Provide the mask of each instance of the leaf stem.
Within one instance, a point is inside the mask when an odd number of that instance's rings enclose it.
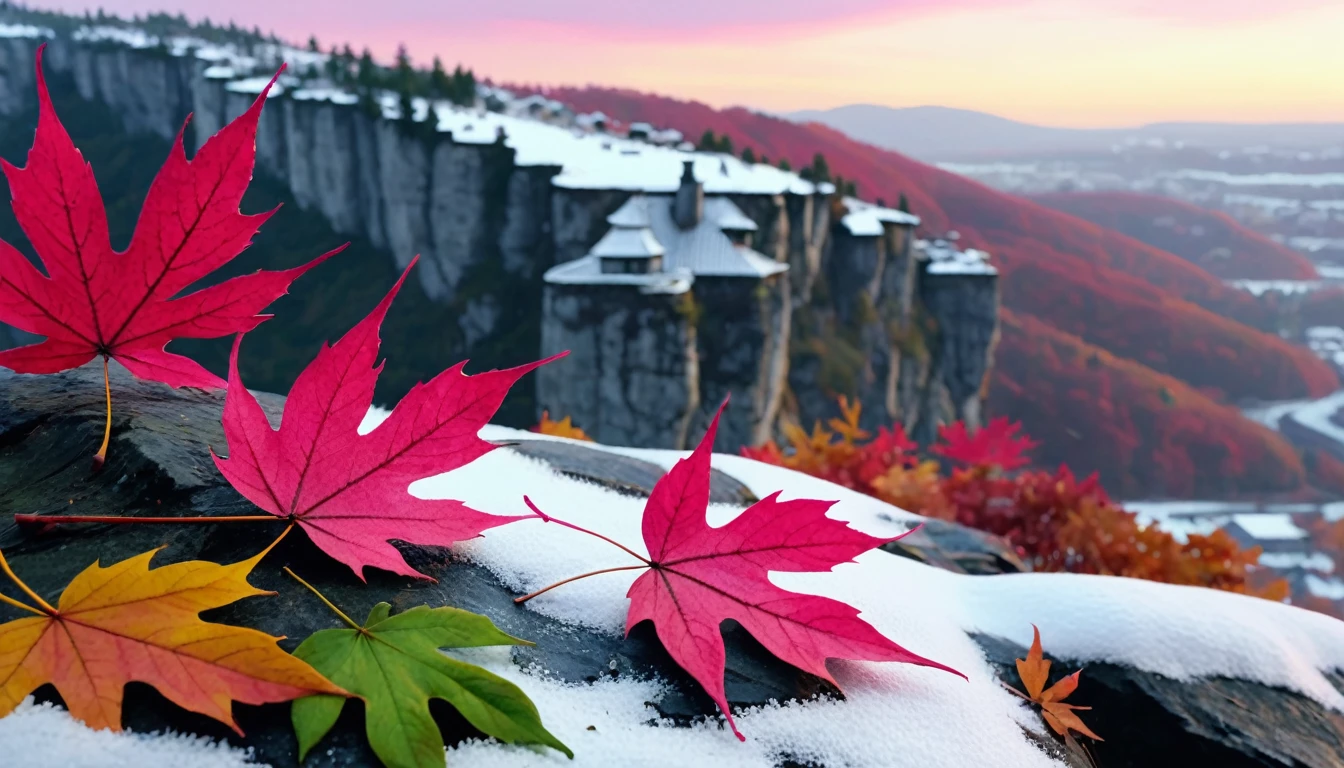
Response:
[[[93,472],[99,471],[104,465],[110,441],[110,434],[112,423],[112,408],[109,372],[109,356],[103,355],[106,411],[105,431],[101,447],[93,459]]]
[[[527,506],[540,518],[545,522],[552,522],[595,537],[605,541],[619,548],[647,565],[652,565],[650,560],[627,547],[606,536],[548,515],[539,509],[528,496],[524,495],[524,500]]]
[[[269,515],[181,517],[88,516],[77,516],[22,514],[14,514],[15,523],[22,525],[49,525],[91,523],[104,524],[158,524],[240,522],[264,522],[269,521],[284,522],[285,518]]]
[[[283,570],[311,592],[351,627],[358,631],[363,631],[363,628],[342,611],[313,586],[295,573],[289,567],[285,566]]]
[[[526,595],[514,599],[515,604],[522,604],[551,590],[577,580],[601,574],[615,572],[642,569],[650,566],[646,565],[634,565],[615,567],[588,572],[568,578]]]
[[[2,552],[0,552],[0,569],[13,582],[48,615],[57,615],[57,610],[48,603],[18,578],[9,565]],[[24,607],[33,610],[31,607],[23,606]],[[15,601],[18,605],[22,604]]]
[[[36,615],[46,617],[47,614],[33,607],[0,593],[0,602],[2,602]]]

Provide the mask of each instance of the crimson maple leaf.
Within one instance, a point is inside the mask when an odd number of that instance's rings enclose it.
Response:
[[[1027,437],[1017,435],[1022,427],[1021,422],[1011,422],[1005,417],[997,417],[973,434],[969,434],[963,422],[959,421],[951,425],[940,427],[939,436],[943,443],[934,447],[932,452],[971,466],[996,466],[1004,470],[1017,469],[1030,463],[1025,453],[1039,444]]]
[[[630,586],[627,634],[641,621],[652,620],[658,637],[673,659],[704,687],[726,717],[736,736],[743,741],[728,707],[724,685],[725,649],[719,625],[733,618],[778,658],[838,686],[825,665],[829,658],[913,663],[962,674],[904,649],[860,619],[856,608],[834,599],[785,591],[770,582],[769,572],[823,572],[908,533],[888,539],[869,536],[825,515],[834,502],[805,499],[781,501],[779,491],[755,503],[726,525],[714,529],[707,522],[712,447],[724,401],[695,452],[678,462],[654,487],[642,517],[643,538],[650,556],[646,558],[597,533],[646,563],[648,569]],[[544,520],[593,533],[547,516],[525,498],[532,510]]]
[[[498,409],[511,386],[528,372],[567,353],[522,366],[468,376],[462,373],[465,361],[412,388],[383,423],[364,436],[356,432],[370,406],[381,364],[375,367],[381,322],[416,259],[379,305],[334,345],[323,345],[315,360],[299,375],[288,397],[279,429],[273,429],[254,396],[242,385],[237,364],[241,335],[233,347],[222,423],[230,452],[226,460],[214,455],[216,465],[236,490],[263,510],[298,524],[318,547],[353,570],[362,579],[366,565],[410,576],[425,577],[408,565],[389,539],[415,544],[447,546],[518,518],[485,514],[454,500],[422,500],[408,493],[412,481],[462,467],[497,447],[479,438],[477,434]]]
[[[117,253],[110,244],[106,215],[94,175],[56,116],[42,73],[42,46],[37,55],[38,125],[25,168],[0,161],[10,186],[15,216],[46,270],[44,275],[13,246],[0,240],[0,321],[46,338],[40,343],[0,352],[0,365],[21,373],[50,374],[82,365],[99,356],[117,360],[136,376],[180,387],[222,388],[226,383],[189,358],[166,352],[164,346],[174,338],[213,338],[250,330],[267,318],[257,313],[285,293],[294,279],[336,251],[295,269],[247,274],[175,299],[176,295],[239,255],[272,212],[245,216],[237,210],[253,173],[257,124],[269,85],[246,112],[207,141],[191,161],[186,160],[181,131],[151,186],[127,251]]]

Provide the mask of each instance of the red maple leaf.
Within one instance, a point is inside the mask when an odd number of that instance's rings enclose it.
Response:
[[[951,425],[940,427],[938,436],[943,443],[932,448],[934,453],[971,466],[996,466],[1004,470],[1017,469],[1030,463],[1025,453],[1039,444],[1026,437],[1016,434],[1023,428],[1020,422],[1011,422],[1005,417],[998,417],[973,434],[969,434],[964,423],[959,421]]]
[[[759,501],[723,527],[711,528],[706,519],[710,490],[711,453],[718,422],[717,414],[695,452],[679,462],[654,486],[642,519],[643,538],[650,556],[646,558],[618,544],[648,567],[627,592],[631,602],[627,620],[627,633],[643,620],[652,621],[660,640],[674,660],[704,687],[742,741],[727,704],[724,683],[725,649],[719,626],[726,619],[734,619],[778,658],[838,686],[825,665],[828,658],[912,663],[961,673],[903,649],[858,617],[858,609],[833,599],[789,592],[770,583],[769,572],[823,572],[901,536],[886,539],[869,536],[825,515],[834,502],[805,499],[781,501],[779,491]],[[525,499],[537,516],[589,533],[593,533],[547,516]],[[518,599],[524,601],[546,590]]]
[[[246,112],[208,140],[190,162],[186,159],[181,131],[150,188],[128,249],[119,253],[111,247],[104,207],[91,169],[57,118],[41,70],[42,47],[37,56],[38,125],[25,168],[0,161],[10,186],[14,213],[46,270],[44,275],[12,246],[0,240],[0,322],[47,337],[40,343],[0,352],[0,365],[21,373],[54,373],[82,365],[99,356],[117,360],[136,376],[180,387],[222,388],[226,383],[188,358],[166,352],[164,346],[174,338],[213,338],[250,330],[267,318],[257,313],[285,293],[293,280],[332,254],[287,271],[250,273],[175,299],[177,294],[239,255],[272,212],[245,216],[237,210],[253,173],[257,124],[269,85]]]
[[[469,376],[462,373],[465,361],[412,388],[383,423],[364,436],[356,432],[370,406],[381,364],[375,366],[382,320],[415,260],[377,307],[333,346],[323,345],[315,360],[300,374],[290,392],[279,430],[273,429],[254,396],[242,385],[237,366],[241,335],[233,347],[223,419],[230,454],[226,460],[215,456],[216,465],[236,490],[263,510],[299,525],[319,548],[353,569],[362,580],[366,565],[410,576],[421,576],[387,540],[394,539],[414,544],[444,546],[480,535],[483,530],[518,519],[481,513],[455,500],[424,500],[411,495],[407,488],[413,481],[459,468],[498,447],[479,438],[477,433],[497,411],[510,387],[528,372],[564,354],[522,366]]]

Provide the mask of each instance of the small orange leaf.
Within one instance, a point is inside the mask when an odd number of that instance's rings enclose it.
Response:
[[[1103,740],[1090,730],[1073,711],[1089,710],[1089,707],[1066,704],[1062,702],[1077,689],[1081,670],[1061,679],[1048,689],[1044,689],[1052,662],[1044,659],[1039,630],[1033,625],[1034,636],[1026,659],[1016,659],[1018,673],[1028,694],[1024,697],[1042,707],[1042,717],[1050,728],[1065,738],[1071,729],[1099,741]]]
[[[1040,702],[1044,686],[1048,678],[1051,662],[1043,658],[1043,651],[1038,628],[1033,625],[1034,638],[1026,659],[1017,659],[1016,663],[1020,678],[1027,690],[1028,697],[1035,701]]]
[[[1051,728],[1062,736],[1066,736],[1068,730],[1073,730],[1083,734],[1097,741],[1103,741],[1103,739],[1090,730],[1073,712],[1077,710],[1089,711],[1090,707],[1081,707],[1054,702],[1048,702],[1042,705],[1042,715]]]
[[[158,550],[152,550],[107,567],[95,563],[74,578],[53,608],[15,578],[15,582],[39,607],[29,606],[9,597],[4,601],[36,615],[0,624],[0,717],[7,715],[38,686],[53,683],[72,716],[95,729],[121,730],[123,689],[131,681],[147,683],[181,707],[213,718],[242,733],[232,717],[232,701],[256,704],[286,701],[316,693],[348,695],[305,663],[283,651],[273,637],[257,630],[201,621],[199,613],[251,596],[269,594],[251,586],[246,579],[264,553],[230,566],[194,560],[151,569],[149,563]],[[0,567],[12,575],[0,554]]]
[[[1075,691],[1078,685],[1081,670],[1080,670],[1060,680],[1053,686],[1043,692],[1040,696],[1041,703],[1062,701]]]
[[[582,429],[573,425],[570,415],[558,421],[554,421],[550,417],[548,411],[543,411],[541,422],[531,431],[547,435],[591,442],[593,440]]]

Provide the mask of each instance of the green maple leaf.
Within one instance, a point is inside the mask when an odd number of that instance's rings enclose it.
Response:
[[[316,631],[293,652],[336,684],[365,701],[366,734],[374,753],[390,768],[428,768],[446,765],[442,734],[430,714],[429,699],[440,698],[455,707],[478,731],[504,742],[547,745],[573,757],[572,752],[543,726],[537,708],[518,686],[477,666],[444,656],[439,649],[507,645],[532,645],[499,630],[487,617],[458,609],[420,606],[391,617],[389,603],[375,605],[362,628],[341,613],[351,628]],[[291,718],[300,744],[300,761],[331,730],[347,700],[334,695],[314,695],[294,701]]]

